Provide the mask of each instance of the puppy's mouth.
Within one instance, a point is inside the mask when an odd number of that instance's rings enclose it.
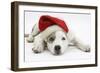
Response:
[[[61,55],[61,52],[59,51],[55,51],[54,55],[59,56],[57,55]]]
[[[57,56],[61,55],[61,53],[56,53],[53,55]]]

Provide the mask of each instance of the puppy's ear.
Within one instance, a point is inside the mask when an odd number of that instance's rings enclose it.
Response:
[[[45,43],[49,42],[48,41],[49,36],[50,38],[50,35],[44,39]]]
[[[44,41],[47,42],[47,38],[46,37]]]
[[[44,50],[47,49],[47,42],[45,40],[43,44],[44,44]]]

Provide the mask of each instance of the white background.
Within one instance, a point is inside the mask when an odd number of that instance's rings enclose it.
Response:
[[[11,6],[10,5],[11,1],[15,1],[13,0],[0,0],[0,73],[12,73],[14,72],[10,70],[10,57],[11,51],[10,53],[11,49],[11,35],[10,37],[11,33],[11,14],[10,10]],[[73,72],[82,73],[86,72],[89,73],[99,73],[100,71],[100,66],[97,67],[93,67],[83,68],[63,69],[47,70],[34,71],[34,73],[42,73],[40,72],[47,73],[52,73],[50,72],[55,73],[59,73],[57,72],[62,73],[75,73]],[[56,3],[63,3],[70,4],[74,4],[81,5],[79,4],[84,5],[99,5],[100,1],[98,0],[42,0],[44,1],[40,0],[34,0],[35,3],[36,2],[43,2],[47,3],[45,2]],[[33,73],[33,71],[28,71],[25,73]],[[98,47],[98,52],[100,52],[99,48]],[[30,1],[28,0],[23,0],[26,1]],[[98,22],[98,26],[99,28],[99,24]],[[100,12],[100,11],[98,12],[99,14]],[[100,53],[97,54],[100,55]],[[33,1],[33,0],[29,0],[32,1]],[[99,20],[99,15],[98,18]],[[99,60],[100,62],[100,57]],[[100,40],[99,38],[98,40]],[[98,64],[100,65],[100,63]],[[22,73],[24,73],[23,71]]]

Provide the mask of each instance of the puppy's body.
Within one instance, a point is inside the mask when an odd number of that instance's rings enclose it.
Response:
[[[89,52],[90,50],[89,46],[88,46],[83,43],[78,39],[77,38],[69,29],[69,32],[66,33],[63,29],[56,25],[51,26],[44,30],[45,31],[39,32],[38,27],[36,24],[33,28],[33,31],[32,32],[29,36],[27,40],[27,41],[31,42],[29,41],[34,41],[33,44],[33,49],[32,50],[36,53],[43,52],[45,47],[44,41],[45,42],[47,43],[47,47],[50,52],[55,55],[58,55],[64,53],[67,48],[68,48],[68,44],[71,42],[72,43],[78,48],[85,52]],[[53,41],[51,43],[49,39],[52,37],[54,38],[50,39]]]

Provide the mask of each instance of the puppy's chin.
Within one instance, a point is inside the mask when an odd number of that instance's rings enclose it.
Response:
[[[52,55],[59,56],[63,54],[59,52],[56,52]]]
[[[60,51],[58,52],[53,50],[49,50],[52,55],[57,56],[63,55],[64,53]]]

